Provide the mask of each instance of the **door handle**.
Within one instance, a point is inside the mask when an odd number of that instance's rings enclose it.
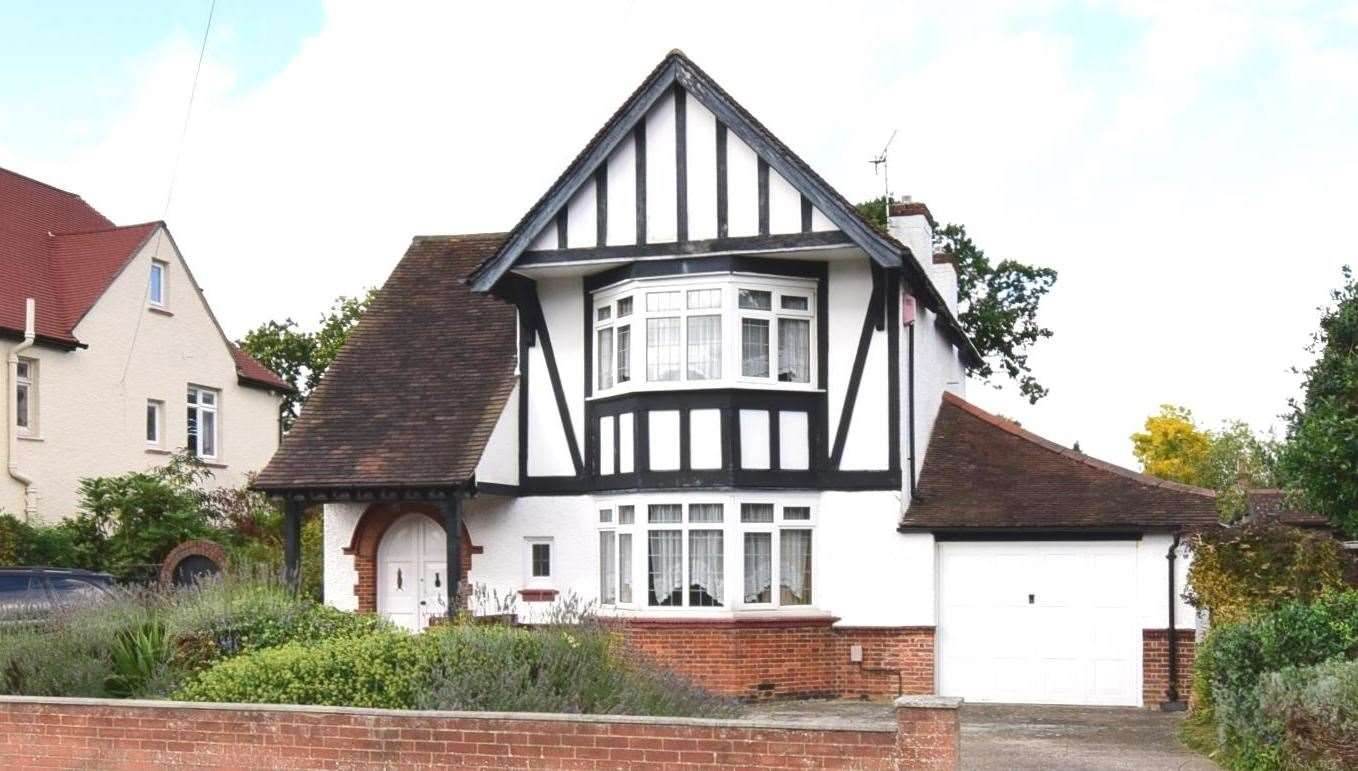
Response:
[[[424,600],[420,600],[419,603],[422,606],[426,605],[428,603]]]

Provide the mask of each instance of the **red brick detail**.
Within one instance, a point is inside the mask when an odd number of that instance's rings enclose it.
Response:
[[[526,602],[550,602],[555,600],[558,595],[558,591],[554,589],[519,589],[518,593],[521,599]]]
[[[1169,667],[1168,633],[1166,629],[1143,629],[1143,705],[1148,708],[1156,708],[1168,699]],[[1191,691],[1191,684],[1196,653],[1195,630],[1178,629],[1177,634],[1177,666],[1178,696],[1181,701],[1187,701]]]
[[[434,504],[424,503],[373,503],[364,513],[356,526],[349,545],[343,552],[354,557],[354,564],[358,579],[355,590],[359,612],[376,612],[377,606],[376,590],[377,554],[382,537],[388,528],[404,515],[411,513],[423,513],[442,526],[442,514]],[[467,529],[463,523],[461,535],[462,540],[460,554],[461,567],[460,580],[465,581],[471,568],[473,555],[481,553],[482,549],[472,544]]]
[[[129,703],[112,700],[24,700],[0,696],[0,768],[96,768],[119,771],[165,768],[379,769],[473,768],[570,769],[621,768],[650,769],[785,768],[824,769],[956,769],[957,710],[900,708],[896,731],[741,725],[726,720],[684,724],[660,718],[588,718],[466,713],[404,714],[396,711],[248,706]]]
[[[834,627],[834,617],[804,617],[780,619],[632,619],[621,624],[623,638],[629,647],[718,694],[749,700],[791,697],[834,696],[897,696],[899,686],[904,694],[934,693],[934,631],[932,627],[902,627],[894,628]],[[850,647],[855,644],[863,645],[863,663],[850,662]]]
[[[191,556],[201,556],[215,564],[221,573],[227,572],[229,565],[229,558],[224,548],[214,541],[198,539],[183,542],[173,548],[164,559],[158,577],[159,583],[164,586],[168,586],[172,583],[174,571],[182,561]]]

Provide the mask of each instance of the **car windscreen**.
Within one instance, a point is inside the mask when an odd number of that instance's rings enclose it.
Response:
[[[52,599],[60,606],[64,608],[80,605],[97,603],[109,597],[107,590],[101,586],[87,580],[65,576],[49,576],[48,580],[52,595]]]
[[[7,575],[0,574],[0,620],[28,619],[43,615],[50,610],[51,605],[43,585],[43,578],[38,575],[12,574]]]

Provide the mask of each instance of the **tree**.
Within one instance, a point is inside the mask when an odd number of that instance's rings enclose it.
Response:
[[[275,372],[292,386],[293,392],[285,396],[280,411],[285,432],[295,420],[301,405],[320,381],[329,365],[337,355],[355,325],[376,296],[376,290],[369,288],[362,297],[339,296],[326,314],[322,315],[317,332],[304,332],[291,317],[281,321],[269,321],[249,331],[238,344],[252,356]]]
[[[1358,536],[1358,286],[1349,267],[1342,269],[1343,286],[1330,294],[1334,306],[1321,309],[1320,329],[1313,336],[1307,350],[1317,355],[1316,361],[1303,372],[1303,397],[1301,402],[1291,400],[1287,437],[1281,456],[1280,471],[1306,508],[1321,515],[1350,536]]]
[[[1054,285],[1057,275],[1054,269],[1034,266],[1007,259],[994,264],[968,236],[963,225],[950,224],[934,232],[934,250],[949,254],[958,276],[959,322],[983,357],[981,365],[968,369],[970,374],[992,384],[1000,372],[1017,383],[1021,394],[1034,404],[1049,392],[1032,374],[1028,360],[1030,348],[1040,340],[1051,337],[1053,332],[1037,323],[1037,312],[1042,299]],[[857,205],[858,209],[880,230],[887,232],[887,200],[880,197]]]
[[[1218,492],[1218,507],[1225,521],[1233,521],[1242,517],[1246,509],[1244,494],[1246,487],[1270,487],[1276,485],[1277,443],[1270,438],[1259,438],[1244,421],[1228,420],[1217,430],[1204,430],[1197,425],[1189,408],[1166,404],[1161,406],[1159,413],[1146,419],[1143,432],[1132,433],[1133,452],[1145,473],[1159,478],[1212,489]]]

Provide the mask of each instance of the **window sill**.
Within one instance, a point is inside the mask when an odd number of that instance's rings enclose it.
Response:
[[[651,382],[626,388],[612,387],[601,392],[596,389],[586,401],[606,400],[622,396],[657,393],[669,393],[687,391],[719,391],[738,390],[817,394],[826,393],[825,389],[813,387],[806,384],[782,383],[765,383],[742,381],[713,380],[709,381],[675,381]]]
[[[210,460],[201,458],[197,458],[200,464],[205,467],[215,469],[224,469],[228,468],[228,464],[215,460]]]
[[[148,305],[147,309],[152,312],[169,317],[172,317],[176,314],[164,307],[152,305]]]
[[[38,435],[16,433],[16,439],[21,441],[36,442],[45,442],[45,437]]]
[[[693,608],[674,609],[601,606],[600,613],[616,618],[668,624],[719,624],[772,622],[781,623],[835,623],[839,617],[811,606],[798,606],[779,609],[759,608],[728,610]]]
[[[170,455],[174,452],[165,448],[153,446],[149,446],[145,448],[145,452],[149,454],[164,455]]]
[[[518,593],[521,599],[526,602],[547,602],[554,601],[558,595],[558,591],[554,589],[530,589],[519,589]]]

